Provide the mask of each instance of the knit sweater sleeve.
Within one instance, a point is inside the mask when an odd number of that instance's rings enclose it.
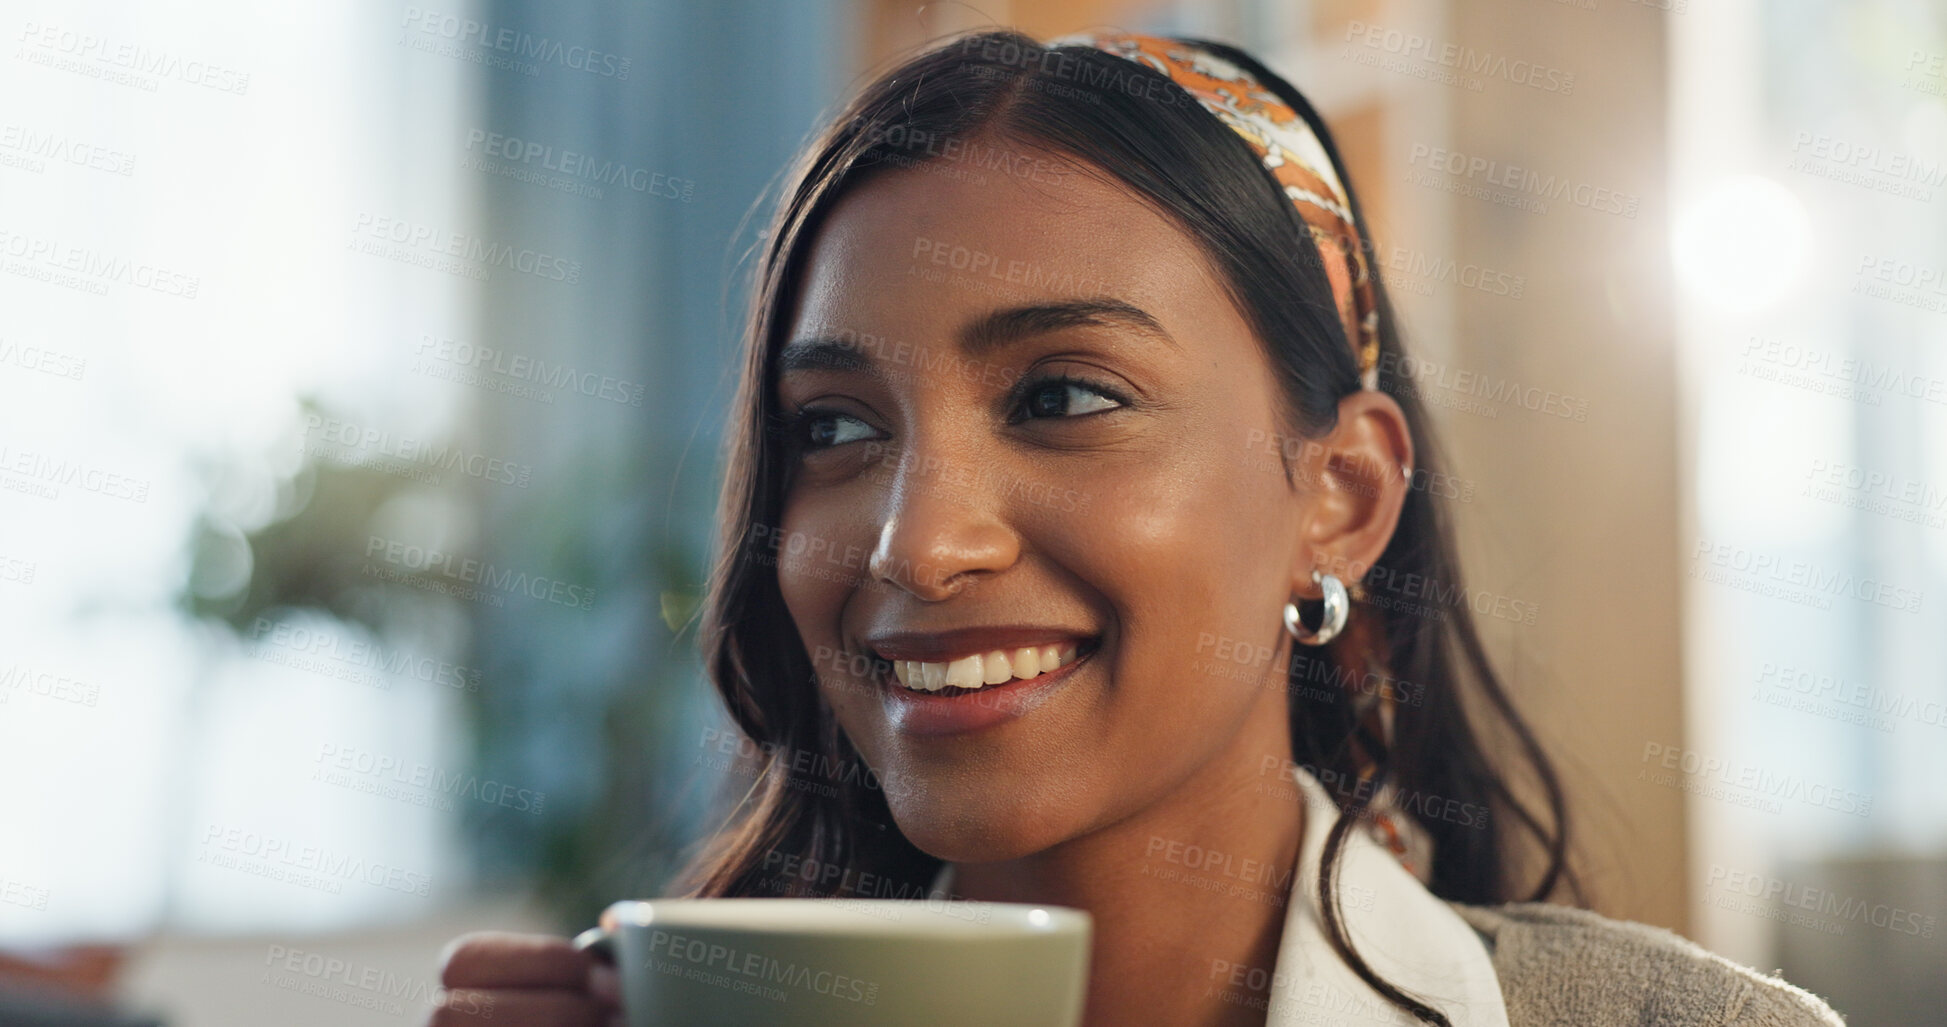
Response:
[[[1487,942],[1508,1011],[1510,1027],[1571,1024],[1601,1027],[1650,1024],[1689,1027],[1841,1027],[1845,1021],[1819,997],[1781,980],[1725,959],[1668,930],[1638,923],[1610,919],[1586,910],[1546,903],[1516,903],[1492,906],[1451,905]]]

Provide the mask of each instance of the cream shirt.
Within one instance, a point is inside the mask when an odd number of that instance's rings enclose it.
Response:
[[[1355,949],[1381,978],[1445,1012],[1457,1027],[1509,1027],[1501,990],[1488,950],[1472,927],[1362,830],[1353,830],[1346,838],[1339,875],[1340,906]],[[1307,1025],[1419,1025],[1419,1021],[1378,994],[1343,962],[1327,941],[1316,894],[1316,881],[1326,834],[1339,810],[1323,786],[1301,768],[1294,772],[1308,805],[1300,864],[1295,871],[1281,943],[1266,995],[1262,970],[1208,976],[1204,970],[1185,970],[1205,976],[1212,1000],[1265,1008],[1267,1027]],[[933,882],[934,893],[951,893],[952,864],[947,864]]]

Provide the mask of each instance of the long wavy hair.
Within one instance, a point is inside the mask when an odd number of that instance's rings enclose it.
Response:
[[[877,882],[873,894],[921,895],[942,864],[907,841],[891,821],[885,783],[867,769],[813,686],[815,669],[783,602],[774,554],[790,464],[774,393],[774,362],[813,238],[839,198],[873,174],[940,160],[942,140],[1000,139],[1073,157],[1108,174],[1170,218],[1201,246],[1272,360],[1292,438],[1316,438],[1335,426],[1338,400],[1361,386],[1316,245],[1298,213],[1243,140],[1161,73],[1088,46],[1047,47],[1015,31],[962,35],[904,60],[865,86],[809,144],[785,182],[755,265],[740,380],[727,435],[720,531],[699,633],[705,665],[734,722],[765,756],[754,782],[677,878],[671,893],[697,897],[858,895],[861,881]],[[1548,898],[1563,883],[1581,895],[1568,864],[1566,802],[1555,770],[1508,697],[1476,631],[1440,489],[1442,457],[1412,382],[1394,374],[1405,355],[1384,284],[1377,281],[1383,388],[1405,412],[1419,462],[1394,534],[1378,563],[1354,578],[1362,587],[1347,629],[1322,648],[1289,652],[1290,731],[1296,760],[1333,791],[1341,813],[1329,830],[1318,884],[1331,946],[1375,990],[1429,1023],[1448,1024],[1446,1015],[1378,977],[1353,948],[1340,914],[1335,875],[1347,836],[1380,791],[1439,800],[1402,806],[1437,851],[1429,887],[1440,898],[1475,905]],[[1324,122],[1292,86],[1234,47],[1193,41],[1246,69],[1303,117],[1321,141],[1349,197],[1364,247],[1373,252],[1349,177]],[[1391,731],[1379,729],[1370,700],[1375,679],[1391,694]],[[1522,774],[1542,791],[1545,817],[1515,792]],[[1522,889],[1516,864],[1539,854],[1539,879]],[[1433,807],[1481,811],[1462,817],[1427,813]],[[1398,581],[1417,582],[1405,602]]]

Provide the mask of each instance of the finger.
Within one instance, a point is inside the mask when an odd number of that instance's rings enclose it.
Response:
[[[619,1009],[621,1002],[621,997],[619,973],[614,966],[603,963],[599,963],[590,969],[585,989],[597,998]]]
[[[448,989],[430,1016],[429,1027],[475,1027],[482,1024],[510,1025],[529,1024],[551,1027],[608,1027],[615,1010],[591,997],[577,992],[557,990],[492,990]]]
[[[450,988],[544,988],[583,989],[595,960],[589,953],[575,950],[566,939],[548,936],[493,932],[478,932],[460,937],[449,945],[442,967],[441,983]]]

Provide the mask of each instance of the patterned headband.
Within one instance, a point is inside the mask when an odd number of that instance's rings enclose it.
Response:
[[[1379,347],[1377,306],[1364,249],[1360,244],[1349,200],[1324,148],[1303,118],[1242,68],[1194,44],[1185,41],[1121,32],[1100,32],[1065,36],[1049,41],[1048,46],[1085,45],[1134,61],[1165,75],[1241,136],[1279,183],[1308,226],[1322,257],[1342,323],[1354,350],[1363,389],[1377,389]]]

